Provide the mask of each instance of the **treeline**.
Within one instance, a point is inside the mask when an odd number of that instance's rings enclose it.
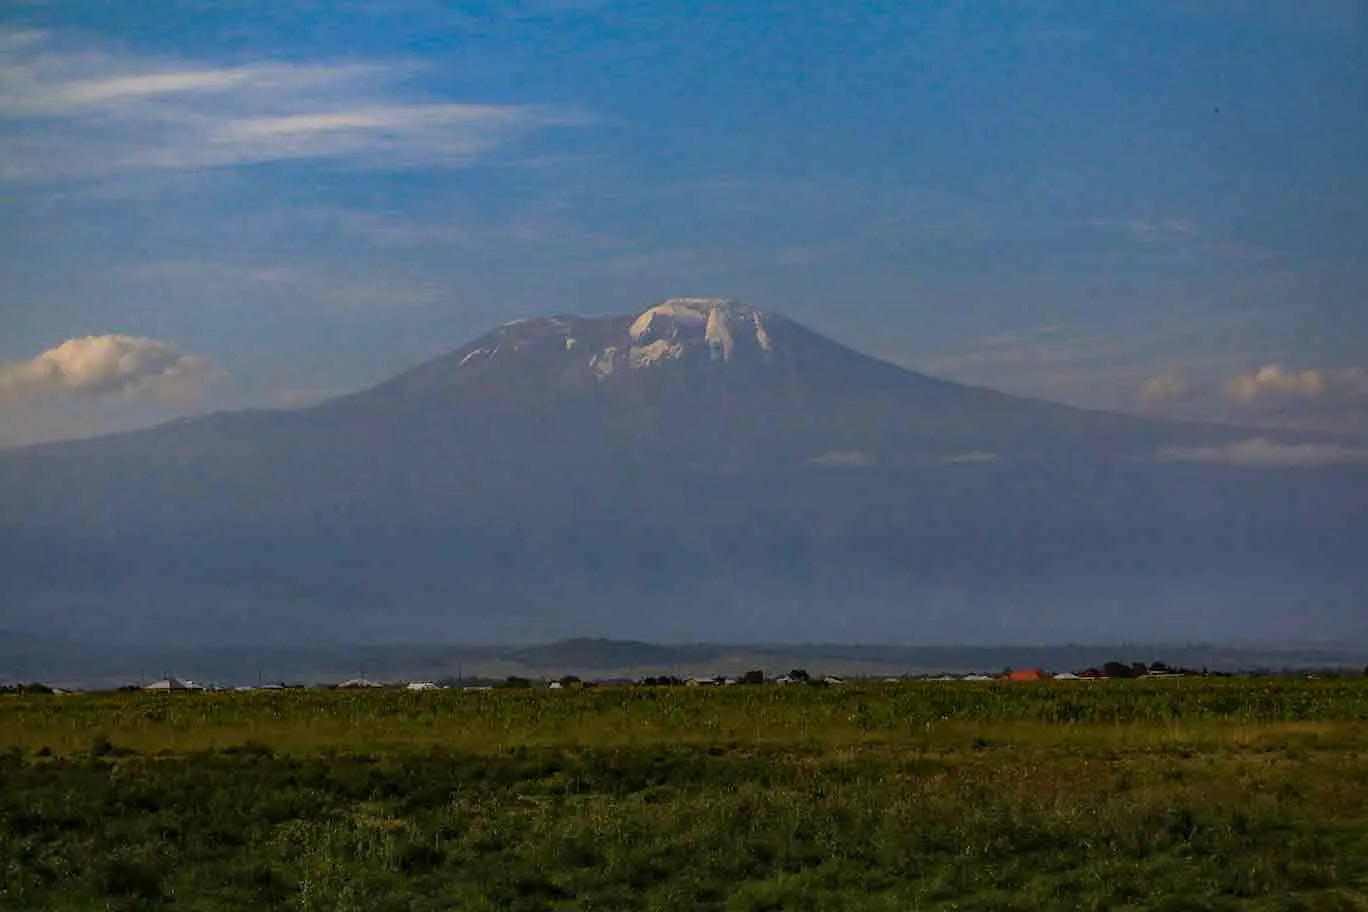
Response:
[[[826,687],[827,680],[813,677],[806,669],[796,668],[783,675],[771,678],[763,669],[751,669],[736,677],[712,676],[689,678],[676,675],[655,675],[632,679],[612,679],[604,680],[584,679],[576,675],[569,674],[547,680],[514,675],[502,679],[482,678],[442,678],[435,683],[446,688],[481,687],[504,689],[526,689],[548,685],[563,688],[590,688],[608,685],[659,686],[683,686],[691,683],[728,684],[747,686],[762,685],[769,682],[800,683]]]

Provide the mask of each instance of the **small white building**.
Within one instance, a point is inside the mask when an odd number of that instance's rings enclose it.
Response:
[[[353,678],[342,682],[336,686],[339,689],[349,689],[378,688],[383,687],[383,685],[365,678]]]
[[[172,677],[168,677],[148,684],[143,689],[147,691],[167,692],[204,691],[204,687],[192,681]]]

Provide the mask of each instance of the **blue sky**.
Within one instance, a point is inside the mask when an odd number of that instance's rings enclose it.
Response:
[[[781,311],[853,346],[937,375],[1090,406],[1368,434],[1368,4],[1362,0],[907,4],[587,2],[552,0],[481,4],[357,3],[9,3],[0,8],[0,447],[94,433],[217,408],[300,405],[371,383],[514,317],[548,312],[629,313],[676,294],[722,295]]]

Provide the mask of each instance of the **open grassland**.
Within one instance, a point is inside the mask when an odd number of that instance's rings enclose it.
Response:
[[[1368,909],[1368,681],[1188,680],[1008,685],[934,683],[864,686],[453,692],[276,692],[0,698],[0,909],[367,909]]]

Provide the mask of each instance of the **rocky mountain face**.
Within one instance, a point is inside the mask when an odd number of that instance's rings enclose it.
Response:
[[[857,353],[776,314],[723,299],[679,298],[624,317],[548,317],[517,321],[376,386],[305,410],[221,414],[128,434],[0,452],[0,627],[95,637],[186,642],[533,641],[572,635],[652,639],[885,641],[970,643],[1339,637],[1361,629],[1359,552],[1368,541],[1368,474],[1358,465],[1260,469],[1166,459],[1173,452],[1219,452],[1251,436],[1251,431],[1088,412],[938,380]]]

